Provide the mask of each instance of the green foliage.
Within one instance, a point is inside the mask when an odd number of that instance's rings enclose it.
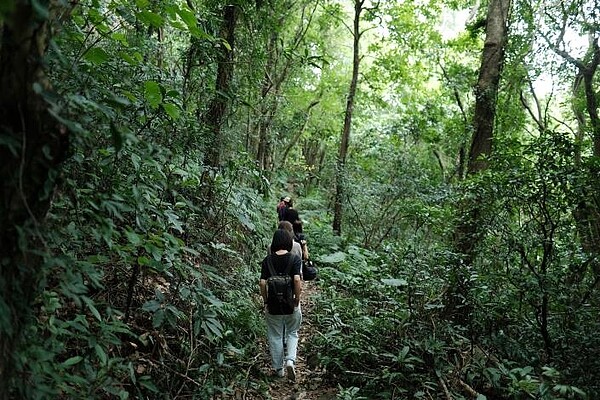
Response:
[[[159,8],[148,8],[142,2],[106,6],[93,2],[74,9],[72,21],[56,39],[56,51],[51,58],[56,90],[62,95],[56,117],[74,132],[71,159],[64,165],[63,178],[58,188],[43,233],[45,265],[34,320],[25,334],[29,339],[17,353],[19,372],[10,391],[17,398],[131,398],[186,395],[204,398],[231,391],[230,383],[240,377],[263,329],[254,299],[257,293],[255,256],[265,250],[260,240],[271,228],[261,222],[262,200],[250,186],[263,178],[246,158],[240,157],[213,177],[211,188],[214,204],[206,204],[207,171],[201,162],[203,156],[195,106],[187,108],[188,96],[183,78],[164,68],[165,61],[180,59],[178,54],[162,53],[154,46],[158,28],[170,30],[174,48],[185,43],[182,31],[209,42],[211,38],[198,29],[196,15],[183,4],[162,2]]]
[[[566,135],[548,131],[530,140],[518,142],[509,130],[494,158],[495,169],[465,184],[465,195],[476,196],[478,204],[484,204],[481,226],[485,239],[480,246],[476,265],[464,271],[470,282],[469,298],[463,300],[473,309],[469,327],[463,328],[447,319],[444,295],[457,259],[440,238],[451,215],[446,208],[461,193],[449,191],[446,197],[429,197],[405,190],[397,204],[421,201],[420,206],[407,209],[402,233],[391,231],[373,251],[357,246],[353,240],[336,238],[318,224],[311,226],[310,235],[319,239],[311,248],[321,266],[318,314],[311,317],[320,331],[308,350],[317,354],[332,379],[341,384],[340,396],[359,395],[352,388],[361,387],[360,394],[369,398],[442,396],[446,389],[456,398],[466,398],[463,382],[485,397],[520,398],[527,396],[550,399],[567,398],[588,398],[594,391],[582,370],[595,371],[598,366],[588,350],[596,344],[596,335],[584,331],[598,329],[589,312],[598,308],[589,296],[594,285],[593,256],[582,254],[578,244],[576,224],[572,217],[587,175],[573,166],[574,146]],[[367,201],[352,199],[362,205],[361,212],[368,215]],[[355,223],[349,237],[363,228]],[[355,196],[365,190],[364,185],[357,185]],[[373,176],[381,177],[386,172],[380,171]]]
[[[34,227],[44,265],[26,341],[15,354],[18,372],[8,392],[14,398],[221,398],[238,396],[239,385],[263,395],[267,390],[255,353],[264,331],[257,304],[257,266],[275,225],[273,196],[292,194],[302,215],[312,257],[320,264],[316,312],[308,316],[318,332],[303,351],[317,355],[340,399],[443,398],[476,398],[594,398],[600,365],[593,349],[600,347],[597,255],[584,245],[598,200],[597,160],[590,156],[589,126],[567,128],[574,118],[560,116],[548,102],[534,130],[523,90],[527,81],[555,68],[535,41],[538,24],[556,34],[562,11],[549,4],[540,18],[535,4],[517,2],[501,85],[490,171],[462,182],[460,154],[468,150],[476,70],[483,39],[481,19],[470,21],[467,31],[446,39],[440,29],[445,12],[471,6],[469,1],[383,2],[365,18],[363,60],[347,169],[345,237],[333,236],[330,231],[331,186],[349,76],[350,37],[345,23],[349,2],[235,2],[243,16],[236,27],[235,70],[230,93],[218,93],[229,100],[223,131],[223,165],[209,169],[203,163],[209,131],[202,121],[215,90],[218,55],[226,44],[218,40],[223,2],[80,1],[55,36],[47,62],[56,94],[47,96],[54,117],[71,132],[71,153],[55,190],[47,189],[53,200],[45,225]],[[461,265],[452,243],[458,204],[467,199],[478,205],[480,239],[473,265]],[[466,324],[452,321],[447,298],[458,272],[469,284],[458,305],[468,310]],[[271,149],[273,173],[261,171],[255,159],[260,139]],[[576,20],[574,7],[566,17],[573,28],[592,29]],[[573,67],[556,72],[572,83]],[[7,313],[0,304],[1,326],[8,326]],[[581,98],[572,103],[577,112],[585,109]],[[5,15],[13,1],[0,5],[0,15]],[[4,143],[17,152],[19,143]]]
[[[502,340],[508,340],[506,350],[517,347],[522,351],[535,350],[535,342],[525,343],[521,331],[518,339],[509,337],[518,333],[505,326],[503,333],[484,338],[480,332],[480,341],[494,353],[490,354],[478,346],[473,349],[473,341],[467,338],[474,333],[458,329],[443,317],[444,305],[439,302],[446,279],[447,269],[440,265],[442,258],[419,254],[422,263],[415,263],[390,252],[382,258],[361,250],[349,248],[342,262],[339,255],[321,256],[321,294],[318,300],[319,315],[311,316],[320,333],[310,345],[309,351],[317,353],[321,362],[333,379],[348,389],[340,390],[340,396],[352,396],[358,393],[352,387],[361,387],[360,393],[369,398],[389,398],[398,396],[423,398],[441,396],[444,390],[442,384],[457,398],[465,398],[460,381],[464,381],[483,395],[516,398],[529,395],[547,399],[570,398],[586,398],[582,390],[575,385],[564,384],[566,378],[558,373],[555,367],[518,367],[514,360],[519,358],[516,352],[506,353],[498,346]],[[493,303],[483,304],[475,320],[479,322],[491,318],[508,318],[493,312]],[[477,289],[490,291],[489,280],[479,276]],[[499,299],[498,292],[492,291],[498,305],[508,301]],[[479,291],[474,297],[481,299],[486,295]],[[392,258],[402,266],[390,264]],[[496,357],[508,357],[505,362]]]
[[[340,400],[366,400],[367,398],[359,395],[360,389],[357,387],[343,388],[339,385],[338,384],[339,388],[340,389],[336,398]]]

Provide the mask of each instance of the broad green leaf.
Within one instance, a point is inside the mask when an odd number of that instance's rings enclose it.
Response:
[[[160,309],[161,305],[157,300],[150,300],[143,304],[142,309],[145,311],[154,312]]]
[[[123,60],[132,65],[136,65],[137,63],[137,61],[132,57],[128,54],[124,52],[119,52],[119,55]]]
[[[158,393],[159,391],[158,389],[152,381],[152,378],[149,376],[143,376],[139,378],[139,384],[149,390],[155,393]]]
[[[90,311],[98,321],[102,321],[102,318],[94,303],[91,299],[86,296],[82,296],[82,298],[86,305]]]
[[[146,242],[143,247],[148,253],[152,255],[153,259],[156,261],[160,261],[162,258],[163,254],[163,250],[159,247],[150,242]]]
[[[106,353],[102,347],[98,344],[97,343],[94,347],[95,352],[98,357],[98,358],[100,361],[101,365],[107,365],[108,359],[108,357]]]
[[[224,40],[221,40],[221,44],[229,51],[233,50],[232,49],[232,48],[228,41]]]
[[[325,263],[330,263],[332,264],[339,263],[345,260],[347,256],[347,254],[343,252],[337,252],[323,256],[319,258],[319,261]]]
[[[217,319],[211,318],[209,318],[204,321],[202,325],[206,334],[208,337],[213,339],[222,337],[222,333],[223,329],[222,324]]]
[[[381,279],[382,282],[387,285],[392,286],[401,287],[399,286],[404,286],[408,285],[408,282],[404,279]]]
[[[180,220],[179,221],[179,216],[173,212],[169,210],[168,210],[164,213],[171,225],[174,229],[181,233],[183,233],[183,227]]]
[[[60,364],[63,368],[67,368],[71,366],[75,365],[83,360],[83,357],[79,356],[75,356],[68,359],[67,360]]]
[[[165,311],[162,309],[160,309],[155,312],[153,316],[152,323],[153,327],[156,328],[160,327],[163,323],[165,318]]]
[[[148,11],[143,11],[139,13],[138,12],[137,16],[139,20],[147,25],[149,25],[158,28],[162,27],[164,24],[164,19],[158,14]]]
[[[213,36],[212,36],[208,34],[197,26],[192,26],[194,27],[189,27],[189,30],[192,35],[197,38],[202,39],[213,39]]]
[[[167,114],[174,120],[178,120],[180,116],[180,112],[178,107],[174,104],[170,103],[163,103],[162,106]]]
[[[129,91],[124,90],[122,93],[125,97],[133,103],[138,102],[138,98],[132,93]]]
[[[130,159],[131,157],[132,164],[133,164],[136,171],[139,170],[141,163],[141,158],[138,154],[134,153],[132,153]]]
[[[410,349],[409,346],[404,346],[401,352],[400,353],[400,358],[403,359],[405,358],[408,353]]]
[[[93,47],[87,51],[84,56],[84,58],[92,63],[92,64],[99,65],[105,62],[110,58],[108,54],[107,54],[105,50],[99,47]]]
[[[144,96],[147,101],[152,108],[157,108],[162,101],[162,95],[160,87],[158,83],[154,81],[146,81],[144,84]]]
[[[151,264],[151,260],[148,257],[144,256],[139,256],[137,260],[138,265],[143,266],[147,266]]]
[[[189,28],[196,27],[197,25],[197,21],[196,17],[194,13],[184,8],[178,10],[177,13]]]
[[[141,242],[142,241],[140,236],[135,232],[130,230],[126,230],[125,233],[129,242],[134,246],[138,246]]]
[[[251,231],[255,231],[257,229],[256,228],[249,215],[245,214],[239,214],[238,217],[239,220],[242,225],[247,228]]]
[[[127,36],[124,33],[120,32],[115,32],[111,34],[111,38],[121,43],[122,45],[127,46],[129,45],[127,40]]]

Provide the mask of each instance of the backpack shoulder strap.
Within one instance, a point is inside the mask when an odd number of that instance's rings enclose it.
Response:
[[[268,269],[272,277],[277,275],[274,269],[272,262],[272,255],[268,255],[266,260]]]

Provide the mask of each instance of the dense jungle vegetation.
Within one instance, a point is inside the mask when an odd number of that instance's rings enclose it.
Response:
[[[363,399],[594,399],[600,398],[600,122],[599,118],[600,10],[594,0],[230,0],[1,0],[0,11],[0,399],[255,399],[284,398]],[[265,331],[258,288],[259,265],[276,225],[275,203],[284,195],[292,196],[303,220],[312,257],[319,267],[319,280],[310,283],[299,355],[306,363],[302,382],[289,389],[268,377]]]

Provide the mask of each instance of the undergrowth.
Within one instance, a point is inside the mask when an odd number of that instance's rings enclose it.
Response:
[[[329,234],[328,223],[311,225],[311,235],[320,239],[313,241],[312,249],[320,266],[319,293],[314,313],[308,316],[319,332],[308,345],[307,353],[316,354],[331,383],[340,384],[339,398],[358,399],[450,398],[459,399],[531,398],[548,399],[587,398],[576,375],[565,376],[556,365],[534,357],[540,352],[534,341],[520,341],[519,332],[489,328],[489,324],[507,324],[506,316],[493,313],[486,299],[494,282],[493,275],[482,277],[471,271],[471,310],[469,324],[456,322],[447,311],[444,301],[456,256],[441,246],[435,251],[412,243],[383,246],[376,252],[354,244],[341,242],[340,238]],[[510,322],[515,328],[537,330],[526,319],[513,316]]]

